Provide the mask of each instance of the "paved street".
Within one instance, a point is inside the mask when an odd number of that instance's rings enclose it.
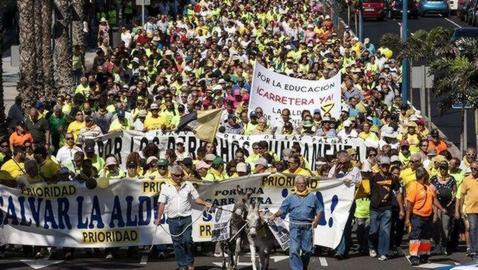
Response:
[[[431,110],[432,121],[439,127],[441,131],[445,133],[449,141],[452,141],[458,148],[459,146],[461,125],[460,112],[457,110],[451,110],[443,115],[440,115],[438,101],[436,98],[432,98],[430,106]],[[409,25],[410,33],[412,34],[420,29],[429,30],[439,26],[451,29],[455,29],[461,27],[471,27],[463,22],[457,17],[451,16],[453,17],[446,18],[436,15],[431,15],[426,17],[420,17],[417,19],[409,19]],[[386,33],[391,33],[400,34],[401,19],[387,19],[384,21],[364,21],[364,37],[369,37],[374,44],[378,44],[381,37]],[[474,113],[470,110],[468,113],[468,145],[476,145],[474,125]],[[419,89],[413,89],[413,103],[416,108],[420,107]]]
[[[11,257],[6,260],[0,260],[0,269],[96,269],[159,269],[164,270],[175,269],[176,265],[173,258],[167,258],[166,260],[150,259],[140,254],[135,258],[128,258],[120,255],[121,259],[114,259],[111,263],[101,258],[82,258],[80,253],[80,258],[76,258],[72,261],[50,260],[26,260],[22,258]],[[350,259],[339,261],[334,258],[325,256],[314,256],[311,260],[311,264],[309,269],[352,269],[356,270],[383,269],[448,269],[455,266],[470,263],[470,259],[465,257],[463,253],[459,253],[449,256],[436,256],[431,258],[431,263],[423,265],[419,267],[411,267],[405,257],[399,257],[382,262],[367,256],[357,257],[352,256]],[[196,259],[196,269],[221,269],[222,261],[220,258],[198,256]],[[270,269],[289,269],[287,256],[280,253],[276,253],[271,258],[270,263]],[[250,261],[250,255],[241,256],[239,269],[252,269]]]

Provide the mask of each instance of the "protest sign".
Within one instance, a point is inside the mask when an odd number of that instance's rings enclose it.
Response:
[[[277,242],[281,247],[282,250],[285,251],[289,248],[289,233],[288,228],[284,221],[280,218],[277,218],[276,220],[269,223],[268,226],[275,238]]]
[[[221,206],[221,208],[216,208],[212,233],[212,237],[211,241],[215,242],[220,241],[228,240],[230,237],[230,221],[232,216],[232,212],[234,208],[234,204],[230,204],[230,205]]]
[[[24,245],[67,247],[111,247],[145,245],[171,243],[171,237],[168,233],[167,217],[162,216],[160,228],[155,226],[154,221],[157,217],[157,198],[164,181],[142,181],[130,179],[113,180],[107,188],[88,189],[78,183],[68,182],[46,185],[40,184],[27,187],[21,190],[0,186],[0,221],[3,225],[0,229],[1,240],[5,243]],[[273,212],[277,210],[294,185],[294,177],[279,174],[275,175],[263,174],[242,177],[216,183],[195,183],[202,198],[218,206],[234,204],[238,185],[246,192],[252,193],[247,203],[260,203],[261,208]],[[345,186],[340,180],[321,180],[313,179],[309,185],[320,201],[324,203],[324,213],[315,234],[314,244],[334,248],[339,244],[353,198],[354,188]],[[201,208],[193,208],[193,238],[195,242],[211,241],[215,214],[208,212]]]
[[[302,154],[311,167],[310,169],[315,170],[315,160],[319,157],[334,157],[339,150],[344,150],[350,148],[356,149],[360,160],[364,161],[366,148],[362,140],[358,139],[345,139],[298,135],[293,136],[281,135],[254,135],[250,136],[218,133],[215,142],[217,153],[226,163],[234,159],[235,151],[240,148],[246,153],[246,157],[252,153],[252,145],[254,142],[265,141],[269,144],[269,151],[274,153],[280,158],[284,149],[291,148],[294,143],[298,143],[301,148]],[[104,157],[109,154],[115,154],[124,168],[128,154],[134,151],[142,151],[148,143],[154,143],[159,147],[161,156],[164,157],[166,149],[175,149],[177,139],[180,138],[185,141],[185,149],[195,157],[198,148],[205,147],[206,142],[201,141],[191,133],[184,132],[180,133],[163,133],[155,131],[146,132],[124,131],[126,132],[105,135],[97,139],[97,150],[99,155]]]
[[[334,77],[328,79],[318,80],[309,80],[299,79],[280,74],[268,69],[259,63],[257,61],[254,70],[250,96],[249,111],[254,111],[258,107],[262,108],[264,115],[268,117],[269,123],[273,126],[277,126],[281,120],[281,111],[287,107],[290,111],[291,121],[298,125],[301,120],[301,115],[303,110],[308,110],[312,113],[316,109],[320,109],[322,117],[327,113],[336,119],[340,116],[341,106],[341,72],[337,73]]]

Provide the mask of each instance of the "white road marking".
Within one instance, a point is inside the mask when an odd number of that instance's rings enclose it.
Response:
[[[321,266],[325,267],[329,265],[328,264],[327,261],[325,257],[319,257],[319,261],[321,265]]]
[[[142,265],[146,265],[148,262],[148,255],[143,255],[141,258],[140,264]]]
[[[19,260],[32,268],[33,269],[40,269],[51,265],[56,264],[63,262],[63,260],[55,260],[41,259],[35,260],[25,259]]]
[[[428,263],[426,264],[421,264],[417,266],[414,266],[418,268],[434,269],[442,267],[451,266],[453,266],[448,264],[432,263]]]
[[[459,28],[462,28],[462,26],[453,21],[448,18],[443,17],[440,13],[440,17],[444,18],[445,20]]]

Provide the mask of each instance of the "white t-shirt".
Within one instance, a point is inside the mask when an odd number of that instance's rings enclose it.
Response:
[[[161,192],[158,199],[158,203],[166,203],[165,212],[168,218],[185,217],[190,216],[192,213],[191,199],[192,200],[199,198],[199,194],[192,184],[192,183],[188,181],[184,181],[181,185],[180,189],[178,190],[170,184],[166,184],[162,187]]]

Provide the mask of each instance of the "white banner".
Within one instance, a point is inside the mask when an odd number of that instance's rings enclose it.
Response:
[[[67,182],[49,185],[34,185],[22,190],[0,186],[0,220],[3,225],[0,228],[0,242],[13,244],[64,247],[112,247],[171,243],[171,238],[168,234],[167,217],[161,219],[162,226],[157,227],[154,223],[157,213],[157,198],[164,181],[140,181],[129,179],[111,181],[110,187],[104,189],[98,188],[90,190],[76,183]],[[218,183],[195,183],[202,198],[221,206],[234,203],[236,189],[238,185],[246,192],[253,192],[248,203],[260,203],[261,208],[276,212],[294,184],[294,176],[272,175],[267,174],[242,177]],[[310,187],[316,191],[316,195],[324,204],[324,212],[320,223],[315,232],[314,244],[335,248],[339,243],[353,199],[354,188],[345,186],[340,180],[311,180]],[[214,214],[204,211],[200,208],[193,208],[193,238],[195,242],[211,241],[214,218]]]
[[[330,113],[332,117],[339,119],[341,108],[341,72],[337,73],[334,77],[326,80],[318,80],[314,81],[294,78],[280,74],[268,69],[257,62],[255,64],[250,96],[249,111],[254,111],[257,107],[261,107],[264,113],[268,118],[270,125],[277,126],[281,119],[281,111],[287,107],[291,112],[291,120],[297,125],[301,119],[301,114],[303,110],[309,110],[312,114],[315,109],[320,109],[322,117],[326,113]]]
[[[244,150],[247,158],[252,152],[252,144],[255,142],[264,141],[268,142],[269,150],[274,153],[280,158],[284,149],[291,148],[294,143],[298,143],[301,148],[302,154],[311,166],[311,170],[315,170],[315,161],[319,157],[334,157],[339,150],[345,150],[349,148],[355,148],[359,158],[362,162],[366,157],[366,148],[362,140],[358,139],[344,139],[299,135],[294,136],[278,135],[255,135],[249,136],[230,134],[224,134],[218,133],[215,142],[217,153],[226,163],[234,159],[235,151],[240,148]],[[127,131],[122,133],[109,134],[97,139],[97,150],[99,155],[103,157],[110,154],[117,156],[124,168],[125,167],[126,157],[133,151],[141,152],[148,143],[154,143],[159,147],[161,157],[164,157],[166,149],[175,149],[176,145],[175,143],[178,138],[184,139],[186,151],[195,157],[196,152],[198,148],[204,147],[206,143],[196,138],[193,133],[163,133],[154,131],[146,132]]]

